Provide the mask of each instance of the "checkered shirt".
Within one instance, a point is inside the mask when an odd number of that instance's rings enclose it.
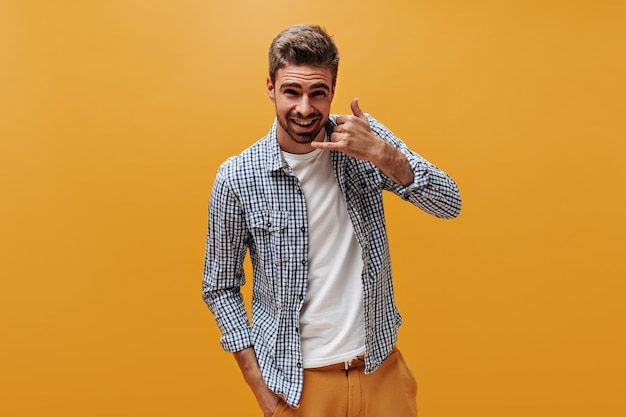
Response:
[[[203,284],[203,298],[213,314],[222,334],[221,343],[225,351],[234,352],[253,346],[265,381],[272,391],[283,396],[288,404],[295,406],[299,404],[303,383],[303,360],[300,347],[299,316],[307,291],[309,242],[308,237],[307,205],[299,181],[283,158],[279,147],[275,121],[268,135],[237,156],[230,158],[219,168],[210,198]],[[336,151],[330,151],[336,178],[347,203],[348,213],[362,251],[364,266],[362,273],[365,328],[366,374],[375,371],[387,357],[396,343],[398,330],[402,320],[394,301],[391,265],[383,206],[382,190],[390,191],[432,215],[442,218],[454,218],[460,213],[461,202],[457,186],[450,177],[414,152],[375,119],[367,115],[373,133],[400,149],[407,158],[414,173],[414,182],[406,187],[394,183],[370,162],[357,159]],[[243,262],[248,250],[253,268],[253,282],[250,323],[240,289],[245,283]],[[331,115],[325,129],[331,133],[337,116]]]

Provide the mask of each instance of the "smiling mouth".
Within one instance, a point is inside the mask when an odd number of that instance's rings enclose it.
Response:
[[[314,124],[314,122],[318,119],[299,119],[293,118],[291,119],[293,123],[301,127],[309,127]]]

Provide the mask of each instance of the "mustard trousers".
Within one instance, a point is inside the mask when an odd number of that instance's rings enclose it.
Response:
[[[305,369],[303,391],[299,408],[293,408],[281,401],[272,417],[417,417],[416,397],[417,393],[417,383],[399,350],[394,349],[378,370],[368,375],[364,374],[364,362],[359,359],[354,359],[346,371],[344,363],[320,368]]]

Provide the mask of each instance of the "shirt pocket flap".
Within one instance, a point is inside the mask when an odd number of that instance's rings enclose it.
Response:
[[[275,232],[287,227],[288,219],[288,212],[272,210],[262,210],[249,213],[247,217],[250,228],[256,228],[265,230],[269,232]]]
[[[348,175],[347,182],[352,189],[367,193],[371,192],[371,189],[380,189],[382,186],[382,180],[381,176],[379,172],[376,168],[371,167],[370,169],[369,167],[361,170],[356,170]]]

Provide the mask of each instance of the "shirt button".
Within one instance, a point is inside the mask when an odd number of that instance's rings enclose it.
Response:
[[[300,294],[299,297],[300,300],[303,300],[304,296],[303,298],[303,294]]]
[[[269,222],[267,222],[266,226],[269,227],[271,227],[271,223]]]
[[[301,261],[302,265],[306,265],[307,260],[306,262],[306,260],[303,260]]]
[[[303,233],[307,230],[306,229],[305,227],[301,227],[300,231],[301,229],[301,233],[302,231]]]
[[[302,366],[302,365],[299,361],[297,364],[298,369],[299,368],[303,367]]]

